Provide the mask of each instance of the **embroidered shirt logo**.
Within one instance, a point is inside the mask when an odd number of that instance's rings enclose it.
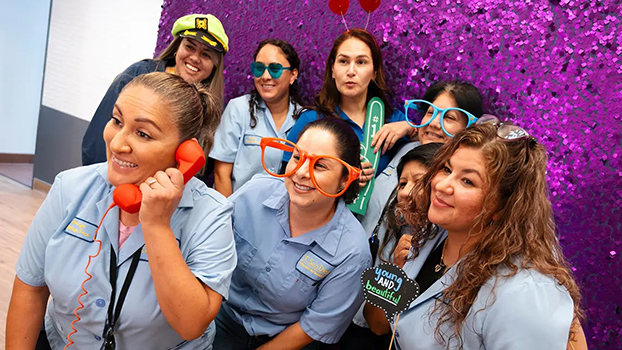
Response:
[[[296,269],[308,277],[315,281],[319,281],[328,275],[332,270],[334,266],[328,263],[328,262],[311,251],[307,251],[299,260],[297,264]]]
[[[93,238],[96,230],[97,229],[97,225],[90,223],[79,218],[75,217],[67,226],[65,229],[65,233],[88,242],[93,242]]]
[[[245,134],[247,135],[244,135],[244,139],[243,141],[244,145],[255,145],[260,146],[261,136],[249,134]]]

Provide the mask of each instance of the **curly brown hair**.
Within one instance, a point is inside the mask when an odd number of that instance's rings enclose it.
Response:
[[[562,251],[555,233],[555,226],[551,204],[548,198],[548,188],[545,176],[546,172],[547,157],[545,148],[533,138],[509,141],[497,137],[497,126],[490,125],[476,125],[462,131],[440,149],[426,175],[413,189],[410,203],[400,208],[407,223],[413,226],[412,249],[417,257],[422,246],[436,234],[428,217],[431,193],[431,181],[460,146],[480,150],[485,161],[486,175],[482,210],[471,225],[470,236],[478,236],[479,239],[456,267],[456,279],[443,293],[443,297],[438,299],[432,313],[436,313],[439,319],[435,329],[435,336],[439,342],[449,343],[450,338],[457,338],[462,348],[460,333],[465,320],[482,286],[491,278],[513,276],[521,269],[532,269],[556,279],[559,284],[566,288],[574,303],[574,322],[584,319],[584,313],[580,305],[580,291]],[[453,333],[447,338],[440,329],[443,323],[453,325]],[[499,267],[509,267],[510,274],[499,275]],[[572,330],[569,338],[575,334]],[[450,301],[445,303],[440,300]]]

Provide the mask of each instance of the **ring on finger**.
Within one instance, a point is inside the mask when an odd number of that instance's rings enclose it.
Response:
[[[154,184],[158,182],[157,181],[156,179],[152,179],[147,182],[147,183],[150,187]]]

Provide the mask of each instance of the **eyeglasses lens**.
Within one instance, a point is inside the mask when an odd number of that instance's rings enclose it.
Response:
[[[281,76],[283,71],[283,67],[281,64],[277,63],[270,63],[268,66],[269,73],[272,77],[273,79],[277,79]]]
[[[295,144],[285,140],[270,140],[262,150],[262,162],[264,162],[264,165],[268,174],[275,176],[281,177],[282,175],[278,174],[278,169],[272,169],[265,163],[265,159],[281,159],[284,152],[288,152],[292,153],[296,147]]]
[[[282,74],[284,68],[281,64],[277,63],[271,63],[267,66],[260,62],[252,62],[251,65],[251,72],[256,78],[260,78],[264,73],[267,68],[268,72],[273,79],[278,79]]]
[[[407,105],[406,110],[406,116],[410,122],[412,124],[417,126],[422,124],[423,120],[427,117],[426,121],[432,117],[434,113],[434,108],[431,103],[423,102],[412,102]]]
[[[320,157],[314,160],[313,169],[309,169],[309,176],[313,177],[321,192],[331,195],[335,195],[341,192],[340,181],[333,181],[328,179],[337,179],[341,180],[343,176],[348,176],[349,172],[345,164],[336,159],[328,157]],[[282,152],[292,152],[292,156],[290,159],[285,175],[280,175],[273,172],[266,166],[268,174],[274,176],[285,177],[293,175],[295,173],[294,169],[299,170],[298,166],[301,161],[309,162],[306,166],[311,166],[310,160],[304,159],[300,159],[303,157],[302,153],[294,144],[280,140],[272,140],[264,147],[263,160],[271,155],[275,155],[281,157]],[[298,183],[299,186],[308,187],[308,191],[313,191],[315,186],[309,177],[309,181],[302,183]],[[299,166],[305,166],[304,163]]]

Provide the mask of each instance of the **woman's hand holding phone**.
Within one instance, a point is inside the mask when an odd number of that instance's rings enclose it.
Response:
[[[142,193],[142,202],[139,214],[139,221],[142,223],[143,227],[147,226],[152,227],[163,226],[170,227],[170,220],[180,201],[185,187],[183,174],[176,168],[169,168],[164,171],[158,171],[153,177],[149,177],[145,182],[140,185],[140,190]]]

